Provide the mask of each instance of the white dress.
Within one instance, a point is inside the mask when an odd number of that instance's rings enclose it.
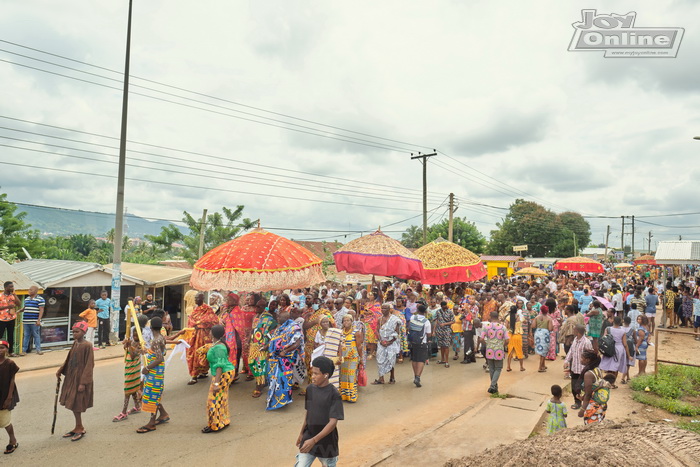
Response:
[[[379,328],[379,341],[386,341],[395,340],[391,345],[384,347],[378,342],[376,356],[376,360],[378,367],[378,372],[380,377],[388,373],[394,368],[397,356],[400,351],[400,341],[399,336],[396,330],[398,324],[400,329],[401,319],[392,313],[385,324]]]

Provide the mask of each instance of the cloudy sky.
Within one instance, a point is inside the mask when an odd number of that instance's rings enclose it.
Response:
[[[262,219],[262,225],[291,238],[345,241],[381,225],[397,238],[408,225],[421,223],[421,164],[410,159],[410,153],[439,151],[428,165],[429,209],[434,222],[446,215],[445,198],[454,191],[460,205],[456,215],[471,219],[486,236],[516,197],[533,200],[555,211],[574,210],[588,216],[614,216],[590,219],[594,242],[604,242],[606,225],[611,224],[611,245],[620,245],[620,215],[637,215],[637,249],[650,230],[655,240],[700,238],[700,215],[644,217],[700,211],[699,165],[700,105],[700,3],[689,1],[562,1],[278,2],[134,0],[128,135],[126,202],[129,212],[150,218],[180,219],[183,209],[193,213],[244,203],[246,217]],[[0,102],[0,163],[5,167],[0,189],[16,202],[104,212],[114,212],[127,12],[128,1],[3,1],[0,22],[0,80],[3,84]],[[636,27],[681,27],[686,29],[677,58],[604,59],[603,52],[571,52],[567,50],[583,8],[609,13],[637,12]]]

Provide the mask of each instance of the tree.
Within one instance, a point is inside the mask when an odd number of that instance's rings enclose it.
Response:
[[[423,231],[421,227],[413,225],[409,227],[402,235],[401,243],[407,248],[418,248],[423,246]]]
[[[204,233],[204,253],[219,245],[237,237],[242,233],[254,227],[254,222],[248,218],[241,219],[244,206],[239,204],[234,211],[222,206],[223,215],[219,213],[213,213],[207,217]],[[156,236],[146,235],[147,240],[153,243],[161,251],[167,252],[172,251],[172,244],[181,241],[184,245],[182,256],[192,264],[199,258],[199,252],[201,218],[195,218],[185,210],[183,216],[183,221],[189,229],[189,233],[185,234],[174,225],[162,227],[160,234]]]
[[[17,212],[17,206],[7,200],[7,195],[4,193],[0,193],[0,248],[3,252],[3,256],[11,259],[16,258],[22,258],[26,256],[22,249],[24,247],[32,254],[39,250],[41,241],[37,231],[31,229],[31,225],[25,222],[26,212]]]
[[[453,218],[453,242],[477,254],[483,252],[486,243],[486,239],[479,231],[474,223],[468,221],[464,218]],[[438,238],[448,239],[449,235],[449,220],[446,219],[441,222],[430,226],[428,230],[428,241],[432,241]]]
[[[590,239],[590,227],[580,214],[572,212],[563,213],[559,215],[534,202],[517,199],[511,206],[503,222],[497,224],[497,229],[491,232],[491,240],[486,250],[491,254],[513,254],[512,247],[518,245],[528,245],[528,254],[535,257],[546,256],[574,256],[573,236],[576,232],[577,242],[580,248],[587,246]]]

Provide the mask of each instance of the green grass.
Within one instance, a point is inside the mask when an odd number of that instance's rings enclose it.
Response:
[[[508,394],[494,393],[489,397],[494,398],[506,399],[509,397]]]
[[[686,430],[700,434],[700,423],[681,422],[677,424],[677,427]]]
[[[632,379],[630,383],[631,390],[637,391],[633,394],[633,399],[644,404],[660,408],[674,414],[688,416],[700,415],[700,405],[683,400],[683,398],[700,396],[700,368],[669,365],[660,365],[658,375],[651,374]],[[648,386],[649,391],[645,391]]]

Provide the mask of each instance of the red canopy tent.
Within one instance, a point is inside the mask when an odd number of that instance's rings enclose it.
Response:
[[[469,250],[449,241],[440,238],[416,250],[416,254],[423,262],[424,272],[422,282],[426,284],[435,285],[458,282],[467,282],[479,280],[487,274],[486,268],[479,257]]]

